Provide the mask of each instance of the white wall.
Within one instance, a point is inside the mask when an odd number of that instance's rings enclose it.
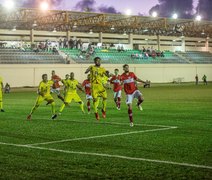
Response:
[[[41,64],[39,65],[0,65],[0,75],[3,79],[5,84],[7,81],[12,87],[35,86],[37,86],[41,80],[41,74],[47,73],[50,79],[52,69],[55,70],[58,75],[63,79],[66,73],[75,72],[75,78],[81,83],[86,77],[85,71],[89,65],[83,64],[84,65],[79,64],[49,65],[45,65]],[[141,65],[135,64],[130,64],[130,71],[135,72],[138,77],[144,80],[150,80],[157,83],[164,82],[172,82],[174,78],[184,78],[184,82],[189,82],[195,80],[195,75],[198,74],[200,79],[205,74],[207,75],[208,81],[212,81],[212,65],[206,65],[208,64],[203,65],[187,64],[173,64],[169,65],[165,64],[139,64]],[[122,68],[122,64],[105,64],[102,66],[111,72],[113,72],[115,68],[119,69],[121,74],[123,72]]]

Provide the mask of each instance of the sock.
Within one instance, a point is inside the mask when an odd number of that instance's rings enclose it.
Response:
[[[60,108],[59,112],[61,113],[64,109],[66,105],[67,104],[63,103]]]
[[[106,108],[107,100],[105,99],[104,98],[102,102],[103,108],[101,109],[105,112],[106,112]]]
[[[142,99],[138,99],[137,106],[138,106],[144,101]]]
[[[84,112],[84,103],[82,102],[80,102],[80,107],[83,112]]]
[[[90,112],[90,101],[87,101],[87,104],[88,112]]]
[[[31,114],[33,114],[35,110],[40,106],[36,104],[32,109],[30,113]]]
[[[119,98],[118,96],[117,107],[120,108],[121,100],[120,96]]]
[[[131,109],[128,109],[128,113],[130,122],[133,122],[133,114]]]
[[[55,110],[55,102],[53,102],[51,103],[52,111],[53,116],[54,115],[56,111]]]
[[[98,101],[97,99],[93,101],[94,112],[97,113],[98,112],[98,108],[99,100]]]

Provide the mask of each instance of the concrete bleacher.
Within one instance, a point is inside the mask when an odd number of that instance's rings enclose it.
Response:
[[[186,52],[177,52],[180,54],[184,57],[188,59],[191,63],[198,64],[212,64],[212,54],[210,52],[194,51],[188,51]]]
[[[144,53],[138,50],[127,50],[119,52],[115,49],[109,49],[111,50],[105,49],[95,49],[95,51],[94,55],[86,55],[86,53],[82,53],[79,49],[66,49],[62,48],[64,49],[59,49],[68,55],[73,60],[78,63],[93,63],[93,59],[96,55],[102,59],[102,63],[119,64],[126,64],[124,63],[131,64],[161,64],[159,63],[165,64],[169,64],[174,63],[178,64],[179,63],[183,64],[187,63],[186,61],[175,54],[173,52],[167,51],[164,52],[164,57],[145,57]],[[132,54],[137,55],[137,57],[132,57]],[[142,57],[138,56],[142,53]]]
[[[31,51],[22,51],[19,49],[0,49],[0,64],[64,64],[65,62],[64,58],[60,55],[53,54],[50,52],[38,52],[38,53]]]

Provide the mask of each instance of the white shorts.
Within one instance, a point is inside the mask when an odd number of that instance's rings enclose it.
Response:
[[[93,99],[91,95],[87,94],[86,95],[86,100],[88,100]]]
[[[121,92],[123,91],[120,90],[116,92],[114,92],[114,98],[118,98],[119,97],[120,99],[121,95]]]
[[[126,98],[126,104],[132,104],[133,99],[136,98],[138,99],[141,95],[142,97],[142,93],[138,90],[136,90],[136,92],[135,90],[133,94],[127,94],[126,96],[127,100]]]
[[[51,93],[56,93],[54,94],[60,95],[60,88],[56,88],[56,89],[51,88]]]

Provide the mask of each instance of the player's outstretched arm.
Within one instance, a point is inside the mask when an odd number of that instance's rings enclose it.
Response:
[[[147,81],[140,80],[142,79],[137,78],[137,81],[145,84],[146,82]]]
[[[90,67],[86,69],[88,70],[85,71],[85,74],[89,73],[90,71]]]
[[[82,87],[81,85],[76,85],[79,90],[83,92],[85,92]]]

